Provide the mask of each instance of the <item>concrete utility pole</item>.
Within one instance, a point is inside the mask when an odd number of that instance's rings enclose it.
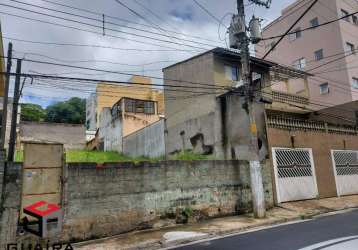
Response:
[[[4,151],[6,136],[7,116],[8,100],[9,88],[10,80],[10,76],[12,64],[12,43],[8,43],[7,63],[6,78],[5,82],[5,86],[3,102],[2,122],[1,127],[1,133],[0,144],[1,142],[0,149]]]
[[[263,184],[260,164],[258,144],[257,127],[255,120],[254,99],[254,92],[253,94],[254,87],[252,83],[252,74],[250,68],[250,55],[249,51],[250,39],[247,35],[247,30],[245,20],[245,15],[244,0],[237,0],[238,15],[234,15],[229,31],[231,38],[231,46],[240,50],[242,77],[245,94],[245,104],[248,115],[250,127],[250,142],[249,149],[251,154],[249,159],[250,169],[250,178],[254,213],[255,217],[260,218],[265,217],[265,204]],[[250,0],[256,4],[263,5],[268,7],[271,1],[265,3],[255,0]],[[257,20],[254,17],[253,20]]]
[[[10,138],[9,142],[8,161],[13,162],[14,158],[15,147],[16,139],[16,127],[17,123],[18,107],[20,96],[20,91],[21,71],[22,61],[21,59],[17,59],[17,64],[16,73],[15,84],[13,102],[12,118],[11,123]]]

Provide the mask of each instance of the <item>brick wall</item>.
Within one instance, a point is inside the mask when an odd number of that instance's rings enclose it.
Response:
[[[65,218],[63,240],[82,240],[108,236],[142,228],[150,228],[162,218],[177,218],[183,209],[191,209],[196,218],[203,218],[235,214],[239,212],[243,212],[251,209],[251,194],[249,184],[249,171],[247,162],[235,161],[194,161],[190,162],[176,161],[163,162],[157,163],[141,163],[137,165],[130,163],[106,164],[100,166],[88,163],[80,164],[68,164],[66,171],[66,183],[64,188]],[[270,168],[264,167],[263,171],[265,186],[267,206],[273,206]]]

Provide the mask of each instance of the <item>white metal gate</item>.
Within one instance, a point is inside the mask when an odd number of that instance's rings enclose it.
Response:
[[[358,194],[358,151],[342,150],[331,150],[333,165],[335,176],[337,191],[338,196],[345,195]]]
[[[272,148],[273,160],[276,181],[276,190],[278,203],[289,201],[312,199],[318,197],[318,189],[317,187],[315,171],[312,153],[312,149],[301,149],[279,148]]]

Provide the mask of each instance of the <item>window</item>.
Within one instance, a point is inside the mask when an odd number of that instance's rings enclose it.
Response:
[[[348,42],[346,42],[345,47],[345,52],[348,54],[355,54],[355,46],[352,44]]]
[[[235,66],[230,66],[226,65],[225,68],[225,73],[226,79],[234,81],[239,81],[240,77],[241,78],[239,73],[239,69]]]
[[[293,41],[301,37],[302,37],[302,35],[301,28],[297,28],[297,29],[293,31],[295,33],[290,33],[289,36],[289,40],[292,41]]]
[[[319,49],[321,50],[318,50],[314,52],[315,60],[318,61],[323,59],[324,57],[323,53],[323,49]]]
[[[310,21],[311,27],[315,27],[319,26],[319,22],[317,17],[315,18]]]
[[[305,58],[301,58],[297,60],[296,60],[293,65],[295,68],[300,70],[305,68],[306,64],[306,60]]]
[[[320,86],[320,94],[328,94],[329,92],[329,84],[327,83],[322,83],[324,84],[320,84],[319,88]]]
[[[135,113],[135,100],[130,99],[126,99],[125,102],[125,111],[128,112]]]
[[[354,89],[358,89],[358,78],[353,78],[352,86]]]
[[[341,9],[341,17],[343,17],[349,15],[348,11],[347,11],[343,9]],[[345,17],[347,18],[342,19],[348,22],[350,22],[350,18],[349,17]]]
[[[130,99],[126,99],[125,102],[125,112],[136,113],[155,114],[155,103],[151,101],[136,100]]]
[[[155,107],[154,102],[145,102],[144,109],[144,113],[149,114],[154,114],[155,112]]]

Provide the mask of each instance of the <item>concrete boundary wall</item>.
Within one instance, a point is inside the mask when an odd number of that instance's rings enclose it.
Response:
[[[237,161],[164,161],[157,163],[141,163],[137,165],[130,163],[122,163],[98,165],[89,163],[69,164],[67,170],[64,196],[65,200],[65,215],[63,239],[75,241],[109,236],[138,229],[144,229],[156,227],[163,219],[175,221],[182,216],[183,211],[189,211],[191,219],[198,220],[210,217],[230,215],[251,211],[251,197],[249,169],[247,162]],[[264,166],[263,173],[267,207],[273,207],[272,189],[270,167]]]
[[[73,242],[110,236],[134,230],[156,228],[183,222],[183,215],[187,214],[187,219],[192,222],[212,217],[231,215],[251,211],[251,197],[249,167],[247,162],[243,161],[164,161],[155,163],[143,162],[136,164],[131,162],[125,163],[111,163],[100,165],[93,163],[73,163],[65,165],[63,180],[62,208],[64,212],[63,233],[50,240],[57,242]],[[28,233],[22,236],[17,235],[22,183],[22,164],[15,164],[10,166],[6,179],[3,211],[1,215],[0,240],[0,245],[12,242],[21,242],[34,239],[32,235]],[[270,167],[264,164],[262,169],[264,184],[267,209],[273,206],[272,186]]]
[[[155,158],[153,157],[160,157],[165,155],[165,141],[164,137],[165,125],[165,120],[163,119],[150,125],[142,129],[123,138],[123,154],[135,157],[142,156]]]

